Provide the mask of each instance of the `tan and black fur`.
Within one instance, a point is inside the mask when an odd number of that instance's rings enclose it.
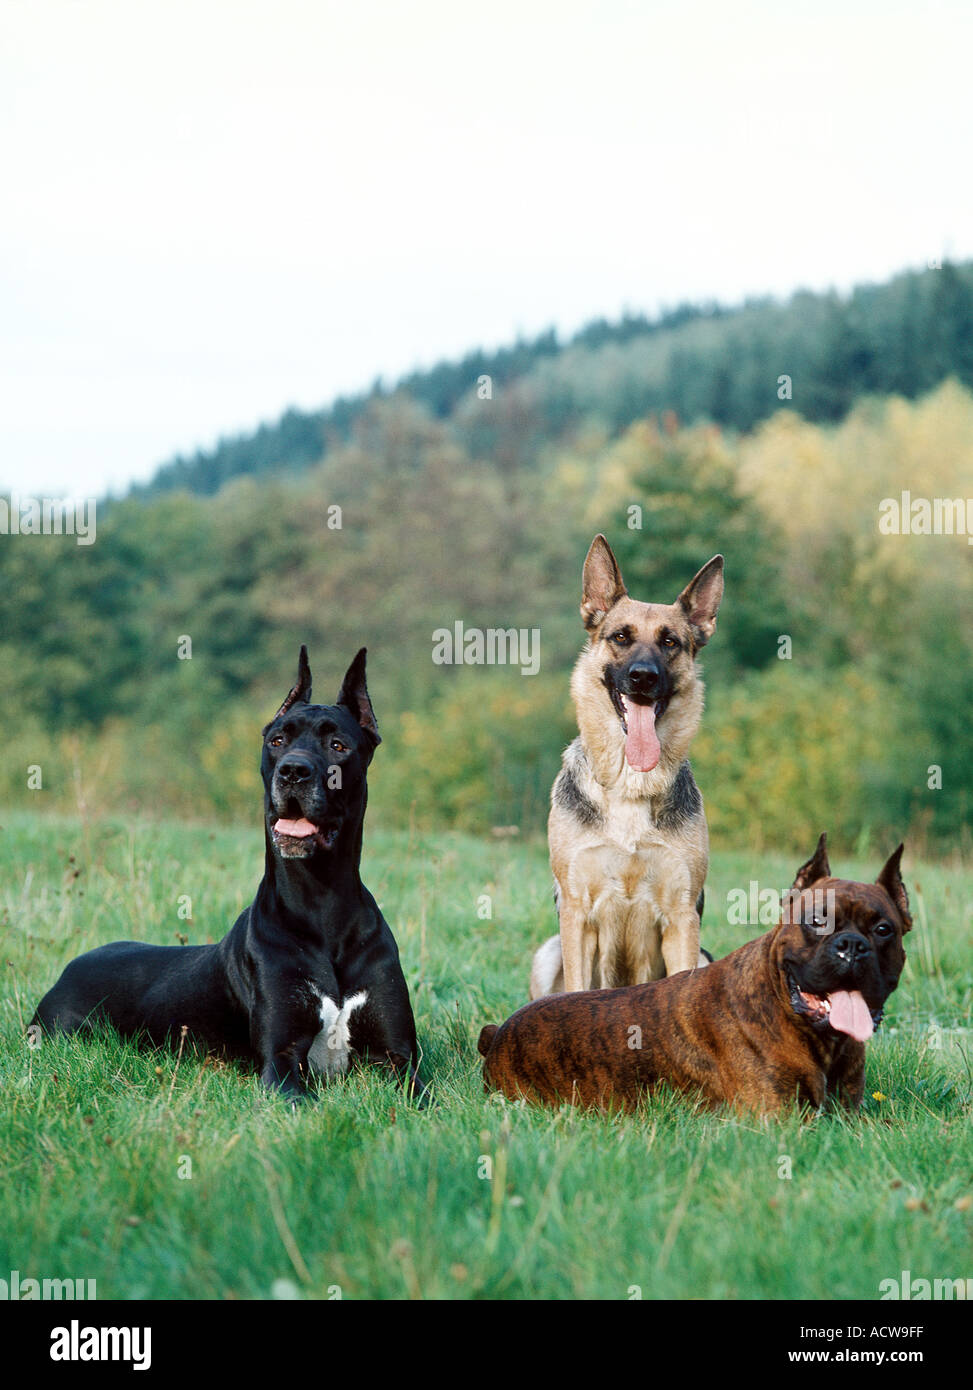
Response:
[[[696,656],[712,635],[723,591],[723,556],[708,561],[672,604],[646,603],[630,598],[606,537],[597,535],[584,563],[581,614],[589,639],[570,681],[580,734],[564,752],[562,768],[553,786],[548,831],[560,931],[535,952],[530,984],[531,999],[554,993],[635,985],[707,963],[699,944],[703,887],[708,866],[708,837],[702,802],[686,756],[703,714],[703,686],[696,668]]]

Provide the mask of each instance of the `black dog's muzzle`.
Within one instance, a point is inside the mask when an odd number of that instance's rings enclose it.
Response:
[[[272,778],[268,819],[275,847],[284,858],[306,858],[320,848],[330,849],[337,837],[339,823],[328,803],[323,789],[328,770],[315,758],[299,749],[287,751],[278,763]]]

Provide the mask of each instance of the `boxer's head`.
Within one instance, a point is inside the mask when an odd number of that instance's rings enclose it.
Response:
[[[783,990],[796,1017],[819,1034],[836,1036],[844,1033],[864,1043],[880,1021],[887,996],[896,988],[904,963],[903,936],[912,926],[906,891],[899,871],[903,844],[894,851],[873,884],[832,878],[826,850],[826,836],[822,833],[815,853],[798,871],[792,888],[783,901],[782,920],[773,934],[772,957],[781,975]]]

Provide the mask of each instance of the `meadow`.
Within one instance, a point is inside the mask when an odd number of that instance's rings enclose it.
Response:
[[[26,1044],[24,1030],[38,999],[73,955],[112,939],[197,943],[220,937],[254,892],[263,864],[259,831],[173,821],[18,815],[4,817],[0,841],[3,984],[0,1002],[0,1274],[96,1280],[98,1298],[148,1299],[734,1299],[877,1298],[883,1279],[970,1277],[973,1176],[973,874],[968,865],[905,862],[915,920],[904,975],[868,1052],[865,1104],[857,1117],[834,1113],[770,1120],[704,1112],[679,1095],[657,1094],[628,1116],[531,1109],[483,1094],[475,1042],[484,1021],[499,1020],[525,1001],[530,951],[554,926],[545,843],[410,831],[367,830],[363,873],[398,937],[436,1104],[420,1112],[372,1070],[351,1073],[294,1114],[240,1068],[194,1054],[143,1051],[112,1036]],[[708,885],[703,939],[718,956],[764,928],[727,924],[729,890],[789,884],[796,861],[715,850]],[[836,873],[873,879],[885,855],[875,848],[864,861],[832,856]]]

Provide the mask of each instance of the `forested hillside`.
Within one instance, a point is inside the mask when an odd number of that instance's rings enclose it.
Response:
[[[354,398],[343,398],[317,412],[287,411],[279,421],[252,434],[223,441],[216,449],[169,462],[148,485],[133,489],[140,496],[181,488],[209,495],[233,477],[307,468],[350,440],[355,424],[373,401],[400,392],[424,406],[435,419],[450,419],[470,452],[503,468],[531,462],[540,441],[565,438],[593,419],[613,435],[650,413],[671,410],[683,424],[706,420],[743,432],[770,416],[785,398],[779,377],[790,377],[791,404],[807,420],[824,423],[841,420],[861,394],[898,394],[913,400],[951,375],[973,388],[973,265],[944,263],[938,270],[906,272],[884,285],[864,285],[847,296],[798,292],[786,304],[757,300],[733,311],[716,305],[683,305],[652,320],[640,315],[591,323],[562,346],[553,331],[495,352],[474,351],[458,362],[445,362]],[[508,396],[507,412],[478,409],[477,382],[485,375]]]
[[[709,705],[693,756],[715,843],[802,849],[822,829],[859,848],[906,833],[929,844],[955,844],[966,832],[973,767],[973,552],[964,535],[886,535],[878,526],[884,498],[973,496],[973,285],[970,268],[944,266],[840,299],[798,295],[787,305],[679,312],[657,326],[635,319],[591,327],[563,350],[550,338],[496,355],[476,355],[314,418],[291,414],[253,437],[163,471],[152,488],[100,509],[96,544],[78,547],[69,537],[7,536],[0,545],[0,705],[9,733],[0,796],[8,806],[122,808],[257,820],[259,729],[292,682],[299,642],[309,643],[317,699],[330,700],[355,649],[368,646],[369,679],[383,736],[372,778],[372,814],[388,822],[542,830],[550,784],[573,725],[567,678],[583,638],[578,613],[581,561],[595,531],[607,533],[635,596],[669,601],[716,550],[726,555],[726,595],[716,635],[704,656]],[[537,675],[513,666],[444,666],[433,660],[434,632],[455,626],[536,630],[541,658]],[[477,397],[476,377],[493,376],[492,398]],[[792,398],[779,397],[778,377],[791,377]]]

